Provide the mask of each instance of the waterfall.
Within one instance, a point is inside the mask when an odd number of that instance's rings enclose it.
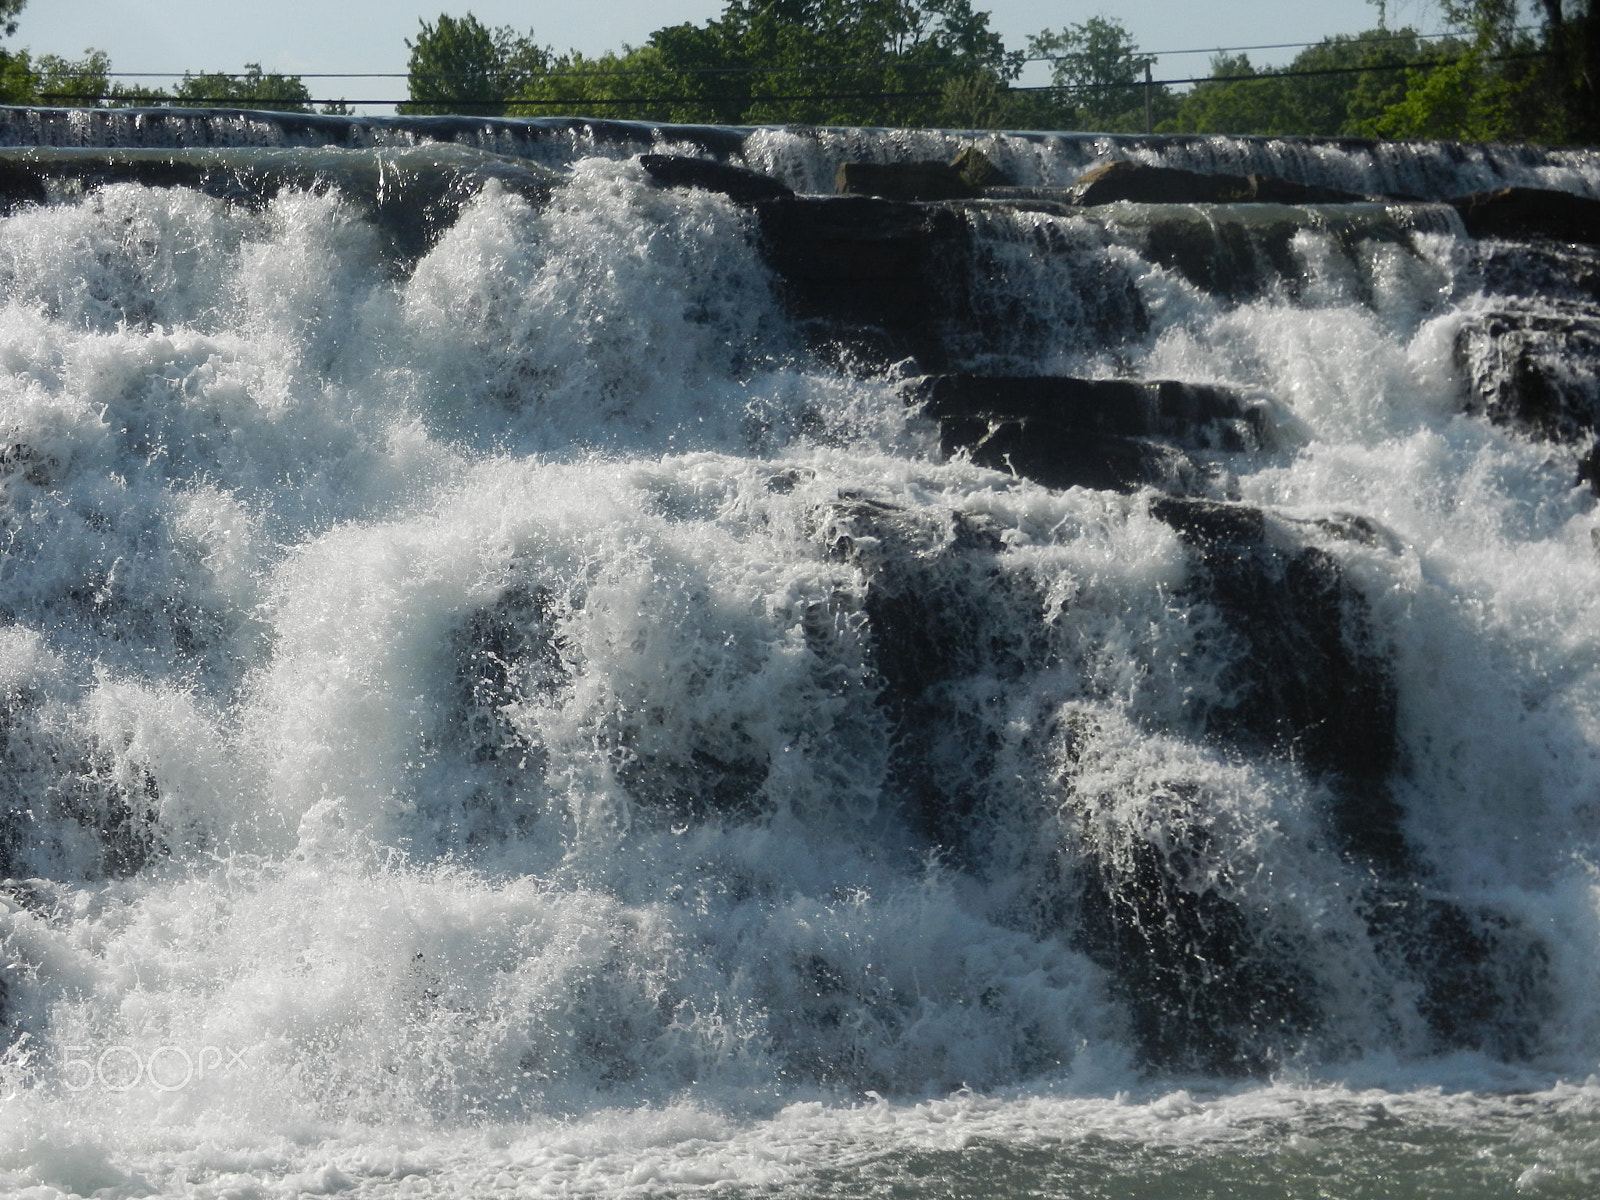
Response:
[[[1593,1186],[1600,1062],[1600,250],[1538,221],[1583,221],[1600,194],[1597,151],[1282,139],[669,127],[618,122],[3,109],[0,132],[0,1192],[33,1195],[567,1192],[879,1195],[930,1178],[951,1194],[1061,1189],[1093,1168],[1118,1196],[1190,1179],[1249,1188],[1334,1154],[1348,1183],[1411,1169],[1416,1144],[1442,1146],[1442,1193]],[[1072,182],[1109,160],[1359,194],[1304,203],[1083,203]],[[946,202],[831,195],[840,163],[945,160],[976,144],[1007,185]],[[1541,203],[1527,232],[1487,227],[1485,192]],[[651,154],[729,169],[680,187]]]

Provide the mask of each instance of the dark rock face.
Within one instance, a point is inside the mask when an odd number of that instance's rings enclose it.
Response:
[[[919,829],[962,867],[983,872],[1003,778],[1017,767],[998,731],[1005,706],[1049,654],[1042,596],[1004,567],[1005,542],[980,519],[952,512],[947,527],[935,528],[893,507],[861,497],[845,497],[818,515],[818,536],[830,554],[858,563],[868,576],[864,606],[883,708],[891,723],[890,784]],[[1070,823],[1082,822],[1077,867],[1040,919],[1048,927],[1070,931],[1075,943],[1109,971],[1130,1012],[1141,1053],[1150,1064],[1231,1074],[1265,1069],[1301,1044],[1321,1020],[1316,983],[1298,964],[1301,957],[1239,899],[1249,890],[1231,879],[1227,856],[1215,843],[1207,797],[1192,783],[1176,779],[1150,799],[1148,824],[1123,824],[1094,815],[1095,798],[1073,796],[1071,783],[1063,783]],[[1265,519],[1258,509],[1218,505],[1181,510],[1189,528],[1249,544],[1255,554],[1237,573],[1270,573],[1275,565],[1261,546]],[[1264,732],[1240,736],[1241,747],[1294,736],[1279,730],[1265,698],[1254,715]],[[1069,761],[1076,756],[1078,734],[1069,728],[1062,736]],[[1297,628],[1303,642],[1314,616],[1303,616]],[[1285,653],[1306,651],[1296,642]]]
[[[1224,1074],[1250,1073],[1267,1068],[1300,1045],[1322,1020],[1316,982],[1299,964],[1303,954],[1264,927],[1239,899],[1243,893],[1207,827],[1207,797],[1195,784],[1177,779],[1164,787],[1159,806],[1159,828],[1104,831],[1089,842],[1076,903],[1081,948],[1109,972],[1132,1017],[1132,1032],[1142,1056],[1149,1064]]]
[[[1552,1003],[1547,954],[1537,936],[1505,917],[1427,890],[1425,869],[1408,843],[1390,783],[1401,765],[1395,686],[1385,655],[1372,632],[1368,607],[1332,555],[1316,547],[1274,545],[1264,513],[1247,506],[1157,497],[1150,509],[1194,547],[1202,569],[1194,587],[1219,610],[1241,647],[1233,659],[1229,691],[1237,699],[1206,714],[1207,731],[1240,747],[1291,757],[1329,787],[1328,830],[1340,852],[1372,873],[1362,904],[1377,950],[1399,974],[1415,979],[1420,995],[1418,1008],[1441,1050],[1476,1049],[1515,1059],[1535,1052],[1535,1032]]]
[[[1240,451],[1261,448],[1266,427],[1263,410],[1226,389],[1171,381],[1089,380],[1067,377],[997,377],[940,374],[913,382],[906,397],[940,425],[941,450],[947,457],[965,450],[977,464],[1012,472],[1050,487],[1080,486],[1125,491],[1151,485],[1174,493],[1199,489],[1205,475],[1184,451]]]
[[[981,192],[980,187],[969,181],[955,165],[939,161],[919,161],[904,163],[846,162],[839,165],[835,180],[836,194],[872,196],[899,201],[939,201],[976,198]]]
[[[1091,206],[1123,201],[1152,204],[1241,203],[1318,204],[1372,200],[1368,195],[1302,184],[1275,176],[1208,174],[1176,168],[1152,166],[1125,160],[1114,160],[1083,175],[1066,192],[1074,204]]]
[[[555,603],[546,589],[518,584],[507,589],[491,604],[468,613],[449,638],[453,673],[448,728],[443,740],[472,764],[476,788],[464,802],[462,812],[448,815],[460,840],[470,845],[499,841],[525,827],[530,815],[518,802],[518,792],[528,781],[542,779],[549,758],[545,748],[523,732],[511,717],[516,706],[551,697],[568,682],[568,669],[562,657],[562,642],[555,628]]]
[[[135,874],[167,849],[158,816],[161,793],[156,777],[145,767],[119,762],[103,747],[78,741],[38,718],[38,697],[25,689],[0,699],[0,754],[8,768],[0,777],[0,878],[35,875],[89,879],[124,878]]]
[[[1600,201],[1564,192],[1522,187],[1513,187],[1486,193],[1476,193],[1453,201],[1469,233],[1475,238],[1543,238],[1563,242],[1600,244]]]
[[[937,369],[946,358],[941,328],[953,313],[964,313],[971,245],[970,228],[959,212],[949,208],[860,197],[765,201],[756,206],[767,257],[784,282],[791,309],[820,345],[839,345],[885,363],[912,355],[928,369]]]
[[[793,191],[778,180],[750,170],[710,160],[673,155],[647,154],[640,156],[639,162],[649,176],[659,185],[671,188],[692,188],[724,194],[736,204],[751,204],[757,201],[793,197]]]
[[[1600,249],[1579,243],[1557,243],[1546,240],[1518,243],[1491,240],[1474,244],[1474,265],[1483,281],[1485,293],[1497,296],[1584,303],[1600,302]]]
[[[1568,442],[1593,437],[1600,425],[1600,316],[1577,304],[1545,305],[1537,309],[1508,309],[1483,315],[1463,324],[1456,337],[1454,356],[1468,384],[1467,410],[1540,438]]]
[[[8,213],[18,207],[29,204],[44,204],[47,200],[47,193],[43,180],[24,166],[15,162],[0,162],[0,213]]]
[[[845,496],[816,517],[818,538],[832,557],[859,563],[869,578],[864,607],[871,639],[872,660],[880,682],[879,702],[891,723],[890,781],[923,833],[958,856],[968,851],[975,817],[984,804],[998,746],[984,709],[998,702],[1040,657],[1042,598],[1003,570],[999,560],[1005,551],[997,532],[980,519],[950,512],[945,528],[930,527],[895,508],[863,497]]]
[[[1512,1061],[1525,1060],[1539,1051],[1539,1032],[1555,1005],[1548,952],[1541,938],[1512,917],[1446,896],[1430,895],[1422,883],[1379,882],[1369,890],[1364,906],[1372,935],[1381,954],[1398,973],[1414,980],[1418,989],[1417,1011],[1426,1023],[1437,1051],[1474,1050]]]
[[[1239,746],[1290,757],[1337,785],[1331,826],[1346,852],[1361,860],[1396,870],[1410,860],[1400,829],[1400,813],[1386,785],[1398,762],[1395,685],[1381,646],[1375,642],[1364,597],[1346,580],[1336,558],[1315,546],[1273,544],[1263,511],[1243,505],[1162,496],[1151,501],[1151,513],[1174,528],[1195,553],[1198,570],[1191,590],[1217,608],[1241,648],[1232,656],[1227,701],[1204,715],[1207,731]]]

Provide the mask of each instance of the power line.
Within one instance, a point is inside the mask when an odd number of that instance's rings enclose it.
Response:
[[[569,97],[545,99],[514,97],[481,100],[446,98],[436,99],[304,99],[275,96],[192,99],[186,103],[183,97],[157,98],[154,107],[235,108],[252,105],[279,106],[289,102],[305,105],[418,105],[432,107],[448,105],[455,109],[547,108],[568,106],[615,107],[628,105],[789,103],[843,100],[888,100],[933,98],[944,94],[940,89],[851,92],[815,92],[784,94],[749,94],[740,96],[648,95],[617,97]],[[1005,90],[1011,94],[1116,91],[1136,92],[1144,88],[1192,84],[1250,84],[1284,79],[1388,72],[1442,67],[1452,60],[1435,59],[1384,65],[1274,71],[1235,76],[1195,76],[1162,80],[1011,87]],[[74,93],[40,93],[40,99],[89,101],[138,99],[124,94],[85,95]],[[1548,57],[1549,51],[1531,51],[1491,57],[1485,61],[1499,62]]]

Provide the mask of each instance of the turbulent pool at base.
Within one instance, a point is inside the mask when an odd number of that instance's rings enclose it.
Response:
[[[1600,153],[1454,146],[982,135],[976,141],[1021,189],[1057,189],[1107,157],[1414,198],[1355,205],[1070,206],[1003,202],[871,208],[959,250],[900,329],[892,294],[881,329],[815,281],[826,253],[770,248],[843,160],[947,159],[975,135],[4,110],[0,121],[0,821],[0,1195],[562,1195],[907,1196],[1591,1196],[1600,1185],[1600,513],[1583,473],[1600,403],[1600,252],[1577,245],[1471,237],[1445,199],[1513,184],[1600,196]],[[1128,486],[1035,483],[1038,422],[941,417],[941,396],[1047,377],[1139,381],[1167,426],[1078,439],[1153,474]],[[754,204],[653,180],[641,152],[711,157],[778,177],[802,198]],[[1560,398],[1567,417],[1508,418],[1511,393]],[[1173,434],[1171,401],[1239,405]]]

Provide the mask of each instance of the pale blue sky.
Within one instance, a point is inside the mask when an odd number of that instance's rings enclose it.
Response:
[[[170,73],[239,70],[247,60],[284,73],[405,72],[406,38],[415,34],[419,18],[470,11],[487,24],[532,29],[539,43],[594,53],[644,41],[654,28],[686,22],[700,23],[722,11],[723,0],[592,0],[555,4],[508,0],[276,0],[244,4],[234,0],[29,0],[12,44],[75,58],[90,46],[108,52],[115,70]],[[1207,4],[1186,0],[974,0],[1011,48],[1023,48],[1027,35],[1102,15],[1119,18],[1146,52],[1201,50],[1188,56],[1163,55],[1157,77],[1204,75],[1212,48],[1313,41],[1332,33],[1352,33],[1376,24],[1376,8],[1366,0],[1326,0],[1313,4],[1266,0],[1236,0]],[[382,99],[404,95],[404,80],[306,80],[314,96]],[[1430,31],[1440,26],[1432,0],[1389,0],[1389,23],[1413,22]],[[1275,63],[1293,57],[1293,49],[1251,51],[1252,62]]]

